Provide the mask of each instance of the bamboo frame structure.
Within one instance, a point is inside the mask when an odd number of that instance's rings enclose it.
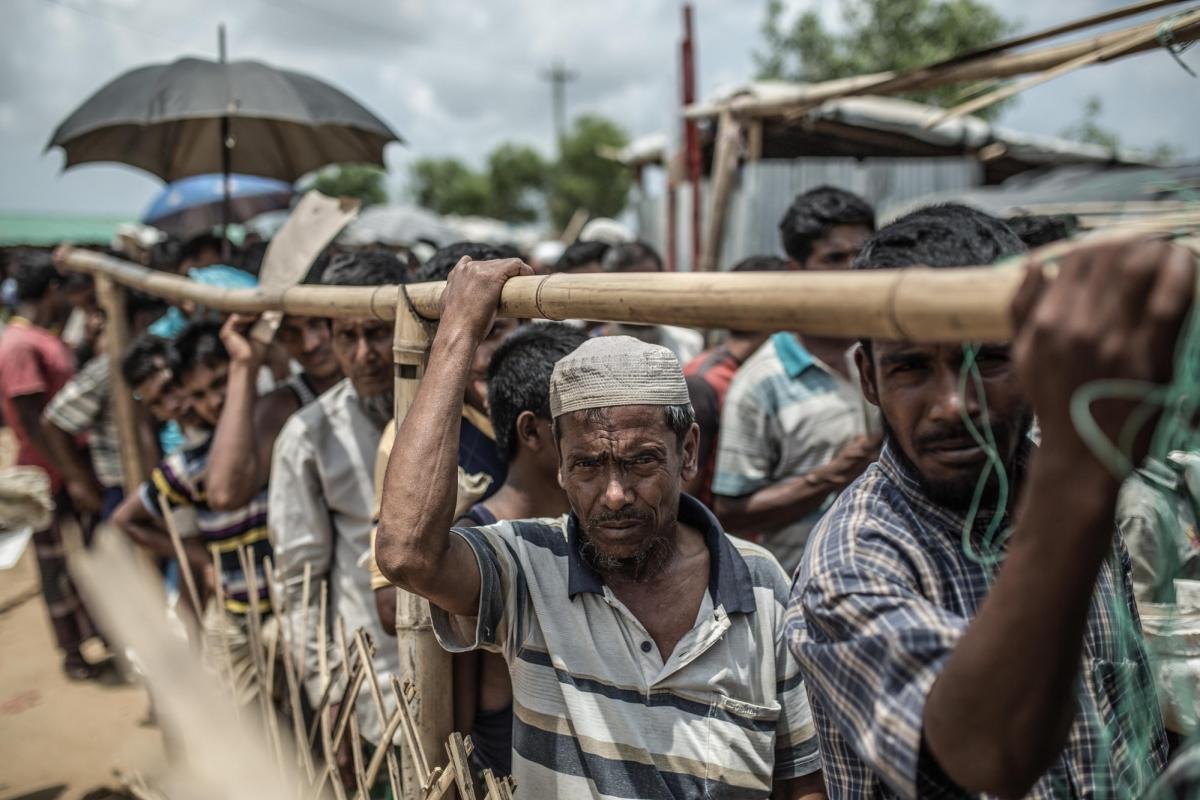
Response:
[[[1114,49],[1114,45],[1128,41],[1137,33],[1156,32],[1168,18],[1142,23],[1076,41],[1017,53],[988,51],[976,56],[966,56],[904,72],[882,72],[796,86],[794,91],[783,97],[762,98],[739,96],[720,103],[700,103],[684,110],[685,119],[700,119],[718,116],[722,110],[749,117],[792,116],[802,114],[828,101],[861,94],[892,95],[956,84],[966,84],[1044,71],[1093,54],[1100,54],[1093,63],[1103,63],[1158,48],[1159,44],[1155,37],[1140,39],[1136,45]],[[1175,30],[1172,35],[1173,41],[1181,45],[1200,39],[1200,22],[1191,21]]]
[[[129,344],[129,328],[127,320],[125,287],[111,277],[97,274],[95,282],[98,302],[105,313],[107,321],[107,331],[105,339],[115,416],[120,430],[119,449],[125,495],[129,496],[136,492],[147,473],[137,431],[137,410],[132,393],[125,380],[120,366],[123,355]]]

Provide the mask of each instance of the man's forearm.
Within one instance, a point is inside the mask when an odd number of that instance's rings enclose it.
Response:
[[[781,528],[819,509],[830,493],[843,489],[846,484],[824,467],[819,467],[806,474],[774,484],[742,497],[717,496],[714,509],[725,527],[735,533],[756,534]]]
[[[1095,582],[1112,540],[1115,485],[1090,458],[1059,459],[1043,451],[1036,459],[1026,485],[1029,492],[1021,506],[1008,555],[980,611],[964,633],[929,694],[923,716],[926,742],[942,770],[964,789],[1008,796],[1024,795],[1063,747],[1075,713],[1073,686],[1079,669],[1082,643]]]
[[[255,435],[254,408],[257,397],[255,378],[257,367],[251,362],[231,362],[225,401],[213,438],[206,476],[208,503],[216,509],[238,508],[248,502],[259,489],[260,475]]]
[[[85,483],[99,488],[99,483],[89,463],[85,460],[77,447],[73,436],[59,428],[47,419],[41,418],[41,428],[45,444],[53,456],[53,462],[63,476],[68,481]]]
[[[385,475],[377,544],[378,563],[383,574],[393,582],[424,595],[424,580],[434,576],[439,562],[448,549],[457,493],[457,454],[463,397],[476,344],[466,332],[442,329],[438,332],[431,349],[428,367],[417,394],[398,432]]]

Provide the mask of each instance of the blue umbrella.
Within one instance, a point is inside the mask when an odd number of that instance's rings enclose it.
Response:
[[[141,220],[169,233],[185,236],[205,231],[223,223],[222,214],[223,193],[221,174],[206,174],[184,178],[167,185],[152,202]],[[288,207],[293,191],[291,184],[273,179],[237,174],[228,177],[231,223],[242,222],[264,212]]]

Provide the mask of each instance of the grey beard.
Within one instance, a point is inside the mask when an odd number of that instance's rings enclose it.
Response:
[[[382,429],[394,417],[394,393],[390,391],[383,394],[366,396],[360,396],[359,401],[361,408],[368,417]]]
[[[638,582],[656,576],[669,562],[674,551],[674,540],[670,537],[656,533],[641,552],[631,558],[618,558],[604,552],[581,530],[579,551],[581,558],[593,568],[601,577],[616,575]]]

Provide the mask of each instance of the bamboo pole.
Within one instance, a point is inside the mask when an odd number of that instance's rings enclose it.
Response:
[[[743,127],[743,122],[728,111],[723,111],[719,118],[710,186],[710,201],[704,233],[704,241],[699,270],[709,272],[717,270],[730,196],[736,175]]]
[[[399,652],[400,673],[415,688],[416,706],[414,720],[420,747],[426,758],[444,759],[443,743],[453,731],[453,701],[451,656],[437,642],[433,632],[428,600],[397,587],[396,639]],[[396,310],[394,343],[395,377],[395,427],[399,429],[415,397],[424,373],[430,338],[424,322],[416,315],[406,297],[402,296]],[[440,764],[419,764],[420,757],[409,747],[402,751],[401,764],[402,786],[407,797],[421,797],[423,775]]]
[[[119,436],[119,447],[125,495],[130,496],[135,493],[146,476],[146,471],[138,433],[138,414],[131,388],[127,385],[120,367],[121,361],[129,343],[129,329],[127,320],[125,287],[112,278],[97,274],[95,281],[98,300],[106,315],[106,354],[109,360],[110,389],[115,419]]]
[[[1016,82],[1004,86],[955,106],[927,122],[923,127],[932,128],[946,121],[973,113],[1036,86],[1093,63],[1120,56],[1158,40],[1164,31],[1174,36],[1175,32],[1200,23],[1200,11],[1191,11],[1175,19],[1166,21],[1156,28],[1145,27],[1136,29],[1133,33],[1106,46],[1086,53]]]
[[[783,330],[838,337],[937,341],[1006,340],[1012,335],[1008,309],[1026,259],[1037,259],[1037,252],[1001,267],[813,272],[726,273],[560,274],[514,278],[505,284],[498,313],[508,318],[579,319],[773,332]],[[171,293],[224,311],[245,310],[254,313],[281,307],[285,312],[329,317],[370,316],[391,321],[396,315],[396,305],[381,305],[385,298],[399,298],[399,287],[296,287],[280,294],[249,290],[217,290],[218,299],[205,288],[179,277]],[[65,268],[88,271],[152,293],[165,275],[95,253],[66,249],[62,263]],[[441,282],[405,286],[411,305],[423,318],[434,319],[440,314]],[[1105,235],[1170,231],[1178,227],[1177,218],[1144,218],[1103,231]],[[1091,238],[1065,244],[1061,253],[1087,243]],[[1183,243],[1199,250],[1194,239]]]

